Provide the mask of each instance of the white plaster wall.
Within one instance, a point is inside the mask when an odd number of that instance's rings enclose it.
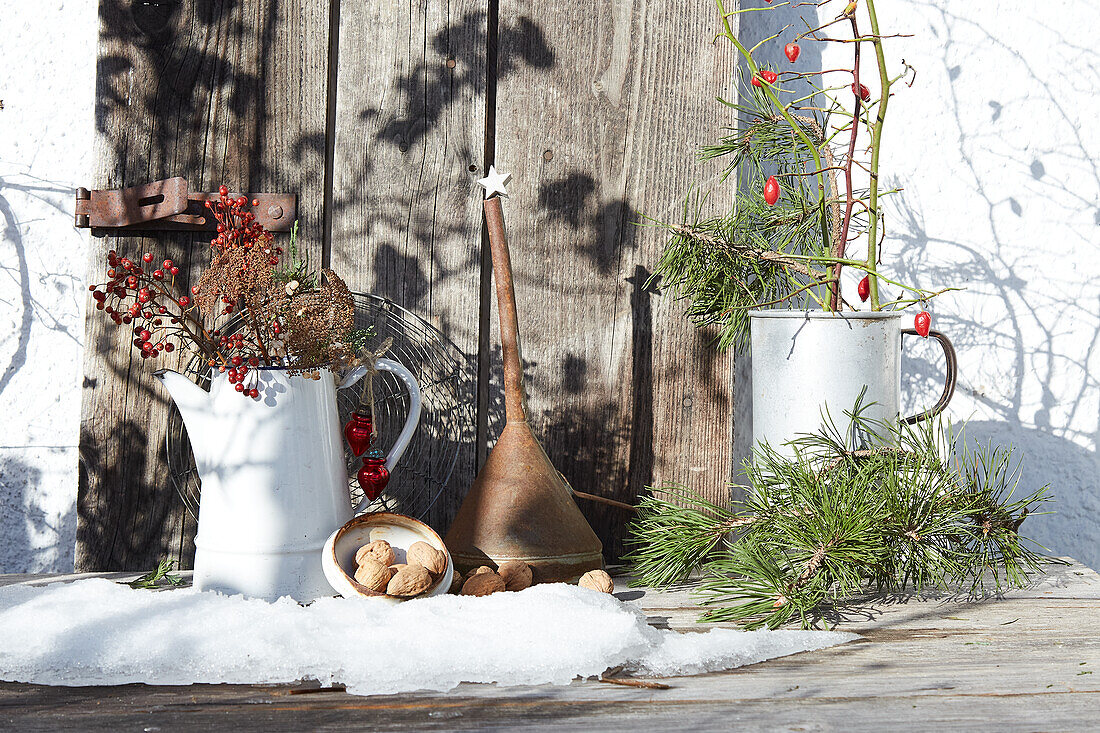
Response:
[[[1053,514],[1028,519],[1023,529],[1052,550],[1100,568],[1100,382],[1100,137],[1100,55],[1093,49],[1100,30],[1100,9],[1093,1],[1022,2],[1007,0],[877,0],[882,34],[914,34],[889,41],[889,57],[898,71],[903,58],[918,70],[914,86],[898,88],[889,105],[881,171],[888,187],[902,186],[904,193],[886,200],[885,265],[925,288],[960,286],[967,290],[942,296],[932,304],[933,326],[951,335],[959,354],[960,385],[949,411],[955,421],[966,421],[969,438],[1016,446],[1022,462],[1021,490],[1050,482],[1057,499]],[[903,379],[906,400],[914,411],[937,395],[943,372],[937,346],[919,343],[910,349]],[[756,41],[775,33],[791,20],[787,8],[777,13],[756,12],[742,15],[741,32]],[[800,63],[818,64],[818,69],[850,65],[850,50],[832,44],[822,53],[804,42]],[[778,39],[765,55],[777,69],[790,68]],[[865,58],[861,75],[877,97],[876,72]],[[834,18],[845,4],[836,0],[820,11],[821,22]],[[762,0],[747,0],[742,7],[763,6]],[[855,301],[854,277],[845,287]]]
[[[919,70],[915,86],[900,90],[891,103],[883,169],[887,182],[905,187],[905,193],[887,202],[886,261],[922,285],[958,284],[968,290],[940,298],[933,307],[934,326],[951,334],[960,353],[960,388],[950,411],[977,438],[1016,445],[1023,460],[1023,486],[1051,482],[1058,498],[1054,514],[1027,520],[1027,531],[1053,549],[1100,568],[1100,385],[1093,373],[1100,373],[1100,166],[1100,58],[1092,48],[1100,30],[1100,13],[1090,0],[1019,1],[878,0],[884,32],[911,32],[915,38],[894,41],[891,58],[904,58]],[[31,3],[0,0],[3,13],[0,130],[0,263],[4,277],[0,305],[0,572],[70,568],[73,559],[85,237],[72,229],[72,187],[85,181],[93,128],[95,5],[93,0]],[[916,408],[934,392],[942,371],[933,348],[913,348],[905,376],[907,400]],[[743,15],[742,33],[762,39],[782,27],[782,12]],[[821,55],[805,45],[800,64],[821,63]],[[835,0],[821,14],[832,18],[842,3]],[[771,58],[786,65],[778,41]],[[842,61],[830,50],[825,63]],[[701,143],[714,131],[700,130]]]
[[[96,3],[91,0],[41,1],[0,0],[3,30],[0,34],[0,177],[0,572],[72,570],[76,529],[77,443],[80,393],[79,384],[84,299],[85,237],[73,229],[73,186],[85,184],[93,136],[93,119]]]

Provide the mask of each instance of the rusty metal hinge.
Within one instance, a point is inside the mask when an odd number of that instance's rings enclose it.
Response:
[[[76,228],[107,229],[127,232],[164,230],[187,231],[215,230],[217,224],[211,212],[204,205],[205,201],[219,199],[219,193],[188,192],[187,181],[182,177],[174,177],[129,188],[117,190],[91,190],[82,187],[75,190],[75,224]],[[249,201],[258,200],[259,204],[251,209],[259,223],[272,232],[289,231],[297,217],[297,194],[231,193],[232,197],[245,196]]]

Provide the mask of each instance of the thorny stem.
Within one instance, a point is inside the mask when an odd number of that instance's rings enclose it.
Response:
[[[249,314],[252,321],[253,329],[257,345],[263,357],[265,364],[269,365],[273,364],[262,337],[262,329],[259,321],[257,317],[257,313],[259,306],[254,307],[249,302],[248,307]]]
[[[885,38],[891,39],[894,38],[911,38],[914,34],[893,34],[889,35],[871,35],[852,38],[854,39],[843,39],[827,37],[815,37],[814,40],[826,42],[845,43],[857,43],[865,41],[872,41]]]
[[[845,166],[837,165],[832,166],[827,166],[818,170],[806,172],[776,173],[775,178],[790,177],[801,177],[818,175],[825,172],[837,170],[845,170]]]
[[[852,120],[850,138],[846,163],[844,168],[847,193],[847,201],[839,241],[834,243],[833,254],[840,259],[845,256],[846,245],[855,202],[853,186],[852,166],[854,161],[862,99],[860,92],[860,42],[855,42],[854,47],[853,85],[855,101],[855,108]],[[839,284],[832,288],[830,304],[832,310],[838,310]],[[833,265],[832,278],[839,283],[843,265],[839,262]],[[854,38],[859,36],[855,14],[853,13],[850,18]]]

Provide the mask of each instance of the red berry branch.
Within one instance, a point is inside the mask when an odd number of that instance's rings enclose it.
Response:
[[[857,23],[858,0],[850,0],[835,18],[798,34],[782,47],[787,60],[794,65],[801,55],[801,40],[852,44],[852,67],[819,71],[784,71],[784,83],[802,79],[816,91],[810,96],[775,86],[778,74],[758,66],[752,54],[756,48],[782,35],[785,29],[748,50],[733,32],[729,17],[761,8],[726,11],[722,0],[716,0],[726,37],[737,49],[749,66],[751,83],[768,111],[756,119],[767,117],[776,125],[785,122],[793,136],[799,138],[812,158],[813,168],[778,174],[793,177],[817,177],[816,195],[820,207],[833,209],[834,227],[822,226],[827,256],[786,255],[828,268],[828,275],[819,276],[816,284],[828,284],[828,301],[816,297],[828,311],[841,309],[840,283],[842,267],[853,266],[867,273],[859,284],[858,295],[875,310],[924,302],[948,289],[932,293],[888,279],[878,272],[880,232],[884,232],[879,203],[879,169],[882,129],[892,84],[908,75],[912,68],[903,62],[906,71],[892,80],[887,72],[883,44],[884,36],[880,34],[874,0],[862,0],[873,32],[862,35]],[[866,43],[874,48],[880,88],[879,99],[872,101],[872,89],[860,80],[861,48]],[[812,140],[806,132],[814,127],[802,113],[806,110],[839,115],[845,122]],[[775,175],[768,175],[763,188],[764,203],[774,207],[783,193]],[[911,293],[915,297],[900,297],[883,304],[879,292],[880,279]],[[849,84],[828,86],[821,79],[838,74],[847,75],[854,100],[848,104],[836,92]],[[846,252],[849,241],[866,236],[867,248],[864,260],[849,259]],[[869,134],[870,162],[858,160],[857,142],[861,125]],[[834,165],[831,141],[840,133],[848,133],[846,154]],[[851,38],[831,38],[820,32],[838,24],[851,26]],[[856,191],[855,166],[867,174],[868,190]],[[829,195],[837,190],[837,170],[843,172],[844,194]],[[802,282],[791,282],[792,289],[781,301],[803,291]],[[823,107],[811,100],[820,93],[832,105]],[[805,3],[817,8],[828,4],[829,0]],[[793,201],[791,205],[804,207],[810,202]],[[788,193],[799,194],[798,189],[786,189]],[[792,155],[778,150],[777,155]],[[854,238],[850,231],[859,229]]]
[[[195,343],[205,354],[214,355],[200,321],[189,307],[190,299],[178,291],[175,281],[180,269],[169,259],[164,260],[160,267],[151,270],[111,249],[107,256],[107,282],[89,287],[98,310],[102,310],[118,326],[132,329],[134,346],[139,350],[143,359],[154,358],[164,353],[170,353],[185,340]],[[147,265],[152,265],[154,256],[146,252],[139,260]]]
[[[280,366],[303,372],[339,363],[351,355],[342,340],[353,330],[353,307],[349,291],[334,273],[325,271],[328,283],[317,287],[300,281],[301,266],[294,272],[279,270],[284,251],[258,221],[250,209],[259,204],[242,196],[231,197],[223,184],[216,199],[205,203],[217,222],[217,234],[211,241],[211,261],[196,284],[188,288],[176,281],[181,270],[168,258],[158,267],[151,253],[144,253],[138,262],[110,250],[107,257],[106,282],[89,287],[97,309],[104,311],[117,326],[133,330],[133,344],[143,359],[156,358],[188,345],[212,367],[225,374],[236,391],[256,399],[259,390],[246,386],[250,372],[259,367]]]
[[[723,30],[718,36],[727,39],[743,58],[745,70],[737,101],[719,100],[727,109],[735,110],[734,124],[725,127],[719,140],[702,148],[699,156],[706,161],[728,156],[729,162],[720,180],[757,181],[735,189],[733,206],[727,215],[703,217],[698,195],[689,194],[682,223],[663,223],[670,236],[653,275],[691,301],[690,316],[698,322],[718,326],[720,347],[747,345],[750,338],[748,314],[755,309],[814,301],[825,311],[860,308],[860,301],[874,311],[921,305],[952,287],[933,292],[902,282],[880,271],[880,246],[886,234],[878,197],[891,193],[880,186],[880,152],[886,107],[896,81],[912,82],[913,69],[902,61],[903,72],[892,79],[888,74],[874,0],[811,0],[725,10],[725,0],[716,0]],[[811,7],[815,21],[804,20],[806,31],[790,36],[789,24],[748,48],[737,38],[731,17],[781,8]],[[806,69],[802,53],[806,43],[849,43],[851,65],[829,64],[830,68]],[[780,45],[789,64],[782,73],[760,66],[753,54],[770,45]],[[845,300],[841,286],[844,267],[859,272],[858,297]],[[861,78],[861,64],[873,47],[878,83]],[[828,38],[822,31],[835,26],[843,29],[848,38]],[[828,6],[844,9],[831,20],[817,24],[816,15],[831,16]],[[859,239],[866,244],[858,254],[849,254]],[[871,33],[862,33],[859,26],[870,22]],[[888,286],[894,291],[888,298],[879,290]]]

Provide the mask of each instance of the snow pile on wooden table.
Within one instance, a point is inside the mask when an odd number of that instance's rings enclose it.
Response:
[[[391,605],[364,599],[325,598],[303,607],[286,597],[274,603],[189,589],[162,591],[136,590],[102,578],[38,587],[17,585],[0,588],[0,679],[56,685],[235,683],[279,683],[307,679],[346,684],[349,693],[362,695],[452,689],[463,681],[504,685],[563,684],[619,666],[654,676],[676,676],[728,669],[798,652],[828,647],[855,638],[854,634],[812,631],[745,632],[726,629],[687,634],[651,628],[639,609],[607,595],[565,584],[538,585],[517,593],[500,593],[485,597],[440,596]]]

